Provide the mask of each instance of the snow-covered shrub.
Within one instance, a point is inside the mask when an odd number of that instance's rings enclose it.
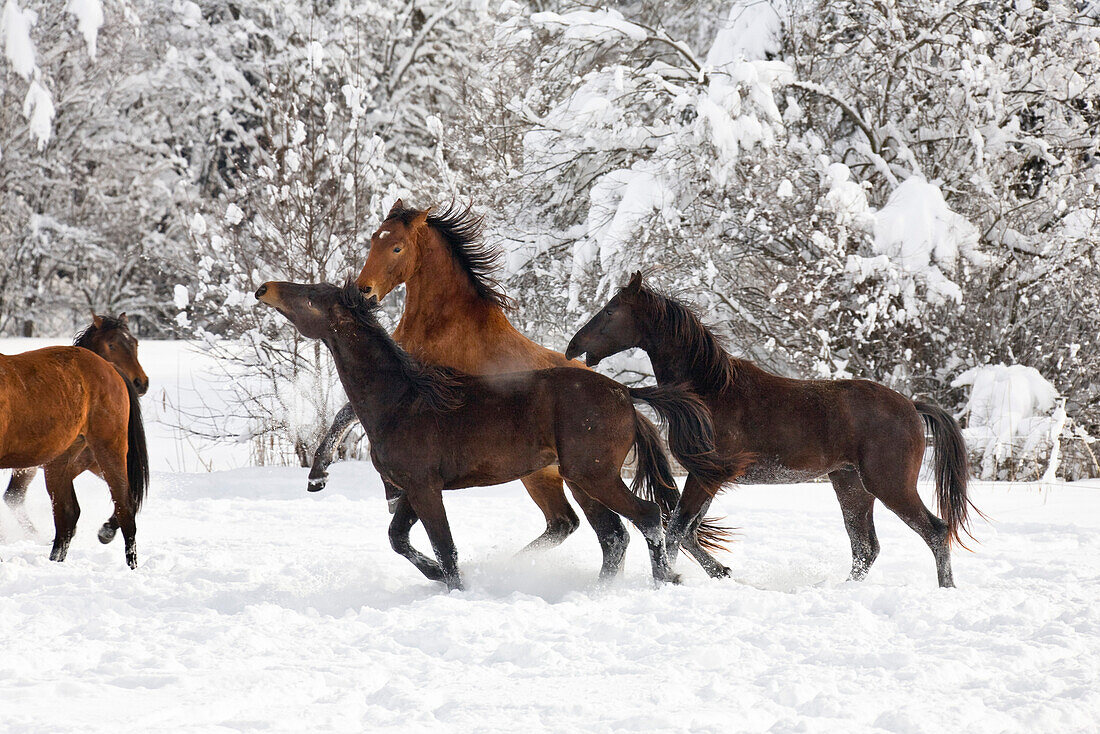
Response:
[[[980,365],[965,371],[952,382],[953,387],[969,386],[970,394],[964,410],[965,422],[964,434],[971,452],[980,458],[980,476],[984,479],[1000,479],[1025,476],[1054,478],[1058,462],[1058,448],[1067,420],[1064,404],[1054,386],[1032,367],[1021,365]]]

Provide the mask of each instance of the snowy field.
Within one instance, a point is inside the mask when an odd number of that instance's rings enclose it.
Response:
[[[742,531],[726,561],[735,577],[713,582],[682,557],[683,586],[652,588],[643,540],[634,532],[623,577],[606,588],[595,585],[600,558],[594,535],[585,525],[559,549],[517,558],[516,551],[541,531],[542,517],[518,484],[448,494],[448,507],[468,590],[447,594],[388,548],[381,484],[368,463],[337,464],[325,493],[305,493],[305,469],[241,467],[198,473],[200,466],[233,467],[241,448],[176,447],[167,395],[189,395],[200,360],[169,344],[143,343],[141,357],[155,384],[146,402],[156,470],[139,526],[139,570],[126,570],[121,545],[100,546],[94,532],[110,510],[106,488],[91,476],[77,480],[83,518],[65,564],[47,561],[52,526],[48,501],[39,477],[27,499],[39,535],[27,538],[0,506],[0,732],[113,731],[464,731],[1097,732],[1100,699],[1100,482],[1040,487],[1026,484],[976,485],[975,500],[994,522],[978,525],[976,553],[955,553],[956,590],[937,589],[931,554],[913,532],[880,507],[876,517],[883,552],[865,583],[846,583],[849,550],[838,507],[828,484],[740,488],[721,497],[715,508]],[[413,542],[427,551],[427,540],[417,527]],[[10,339],[0,351],[17,352],[23,343]]]

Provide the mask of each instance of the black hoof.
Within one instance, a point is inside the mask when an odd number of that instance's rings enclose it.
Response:
[[[307,491],[312,492],[317,492],[323,490],[327,484],[327,475],[317,478],[309,478],[307,487]]]
[[[108,544],[112,542],[116,535],[117,529],[109,523],[105,523],[100,529],[97,534],[98,540],[103,544]]]

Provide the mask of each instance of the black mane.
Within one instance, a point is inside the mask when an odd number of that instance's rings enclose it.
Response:
[[[449,246],[454,258],[470,278],[472,286],[479,298],[486,300],[503,309],[511,309],[513,305],[511,300],[502,290],[499,282],[493,273],[499,266],[500,252],[482,240],[483,218],[473,213],[472,205],[462,209],[453,202],[447,208],[437,213],[428,213],[427,224],[438,232]],[[407,225],[422,211],[411,207],[404,207],[391,211],[386,221],[397,220]]]
[[[702,321],[692,308],[669,295],[660,293],[643,284],[634,295],[624,293],[624,297],[633,298],[641,306],[660,334],[670,342],[682,346],[692,373],[701,383],[719,391],[732,387],[737,375],[736,360],[725,351],[719,338]]]
[[[96,335],[101,332],[107,332],[115,330],[121,330],[128,334],[129,332],[127,325],[119,319],[111,316],[100,316],[101,325],[98,328],[94,322],[84,329],[77,333],[74,339],[73,346],[91,349],[93,340]]]
[[[359,290],[354,280],[349,280],[341,290],[339,299],[342,306],[348,310],[356,322],[373,333],[389,350],[394,356],[403,376],[412,384],[416,400],[422,400],[432,410],[438,412],[450,412],[464,403],[459,390],[458,372],[451,369],[421,363],[396,344],[378,321],[375,314],[381,307],[376,299],[367,300]]]

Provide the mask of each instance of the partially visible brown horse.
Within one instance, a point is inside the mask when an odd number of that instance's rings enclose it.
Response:
[[[406,305],[393,337],[399,345],[420,361],[473,374],[495,374],[566,366],[584,369],[584,365],[526,339],[508,320],[509,301],[492,275],[498,254],[481,240],[482,221],[468,209],[449,208],[439,213],[407,207],[399,199],[372,237],[369,254],[356,282],[363,293],[381,300],[400,284],[406,284]],[[530,495],[546,516],[546,529],[527,549],[557,546],[578,527],[579,520],[564,496],[561,475],[550,466],[521,479]],[[318,491],[325,486],[326,470],[341,439],[357,420],[350,405],[342,409],[316,453],[310,476],[310,491]],[[702,546],[718,550],[727,537],[727,531],[711,520],[703,520],[683,547],[713,575],[720,575],[725,569],[706,553]],[[601,510],[583,493],[572,494],[591,522],[600,522]],[[671,512],[679,497],[676,487],[662,487],[656,499],[666,513]],[[387,488],[392,508],[400,500]]]
[[[511,304],[492,275],[498,254],[481,241],[481,220],[468,210],[449,209],[438,213],[407,207],[398,199],[372,238],[369,254],[356,283],[363,292],[380,300],[401,283],[406,285],[405,309],[393,335],[398,344],[421,362],[452,368],[470,374],[493,374],[564,366],[585,367],[539,345],[519,333],[505,315]],[[546,518],[546,529],[527,549],[554,547],[578,528],[579,519],[565,498],[562,479],[554,468],[546,468],[521,479],[525,487]],[[317,452],[310,474],[310,490],[317,491],[324,487],[327,467],[341,438],[356,421],[350,406],[342,410]],[[577,499],[583,510],[587,499]]]
[[[445,581],[449,588],[461,588],[456,552],[442,500],[442,490],[500,484],[554,465],[573,491],[598,509],[594,523],[604,554],[601,578],[615,575],[621,563],[628,539],[616,515],[623,515],[639,528],[649,545],[653,576],[657,581],[675,581],[668,564],[660,506],[631,493],[620,478],[620,469],[632,446],[638,455],[637,485],[672,484],[672,476],[657,433],[634,409],[632,401],[646,401],[668,421],[670,433],[692,459],[687,463],[704,473],[713,471],[713,431],[707,410],[696,395],[677,386],[630,389],[592,371],[563,368],[483,376],[471,376],[419,363],[398,347],[376,320],[377,300],[366,301],[353,282],[342,289],[331,284],[266,283],[257,290],[256,298],[286,316],[305,337],[322,340],[332,353],[342,384],[370,440],[372,461],[382,477],[405,495],[390,525],[391,544],[429,578]],[[407,534],[417,518],[423,523],[438,560],[433,562],[412,548]]]
[[[772,375],[748,361],[732,358],[692,311],[679,302],[645,287],[638,272],[623,289],[573,337],[565,353],[571,357],[585,353],[590,366],[610,355],[636,346],[648,352],[658,384],[687,383],[705,400],[712,411],[719,454],[752,453],[756,459],[743,475],[744,483],[790,483],[828,474],[839,500],[852,548],[851,580],[862,580],[880,550],[871,515],[876,497],[922,537],[934,554],[940,586],[954,586],[949,547],[968,531],[967,454],[959,426],[947,412],[937,406],[914,401],[882,385],[866,380],[795,380]],[[668,542],[674,543],[706,509],[717,487],[690,475],[668,530]],[[938,503],[945,521],[928,511],[917,492],[917,481],[925,446],[923,418],[935,440],[935,471]]]
[[[148,459],[138,393],[134,385],[111,364],[88,349],[73,346],[45,348],[11,356],[0,355],[0,468],[44,467],[46,486],[51,498],[55,524],[55,536],[50,560],[64,561],[80,512],[73,486],[73,478],[95,466],[110,488],[118,523],[124,536],[126,561],[131,568],[137,567],[135,516],[142,503],[148,481]]]
[[[149,380],[137,357],[137,341],[129,331],[127,315],[121,312],[118,317],[102,316],[92,313],[93,323],[75,336],[74,346],[88,349],[114,365],[116,369],[134,384],[139,396],[145,395],[149,386]],[[27,490],[37,472],[37,466],[23,469],[14,469],[8,486],[4,494],[4,500],[24,529],[33,534],[34,528],[24,506]],[[112,515],[99,531],[98,536],[101,542],[108,543],[113,539],[118,528],[117,519]],[[98,474],[97,467],[93,464],[89,469]]]

